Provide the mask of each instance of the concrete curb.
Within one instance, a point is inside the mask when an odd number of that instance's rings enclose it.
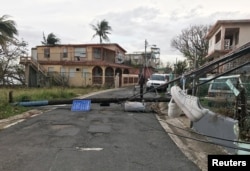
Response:
[[[171,118],[165,115],[163,116],[156,115],[157,118],[160,123],[165,130],[167,132],[174,133],[169,135],[174,142],[179,148],[187,157],[188,159],[192,161],[203,171],[207,171],[207,156],[210,154],[228,154],[225,149],[219,146],[213,144],[201,142],[195,140],[184,138],[175,135],[173,134],[181,135],[195,139],[203,140],[204,141],[208,141],[206,137],[196,134],[189,132],[190,131],[194,131],[188,126],[190,125],[190,121],[186,116],[182,116],[177,118]],[[180,127],[184,129],[185,130],[179,129],[176,127]],[[169,124],[167,123],[171,123],[171,125]]]
[[[27,111],[23,113],[4,119],[1,119],[0,122],[0,130],[7,128],[20,122],[21,122],[30,117],[33,117],[43,113],[43,111],[41,110],[34,109]],[[108,89],[91,93],[81,96],[80,96],[75,99],[80,99],[89,97],[90,96],[106,92],[112,91],[116,91],[121,90],[126,88],[116,88],[114,89]]]
[[[0,130],[7,128],[10,126],[11,126],[25,120],[25,119],[36,116],[43,113],[42,111],[34,109],[30,110],[21,114],[10,117],[9,118],[0,120]]]

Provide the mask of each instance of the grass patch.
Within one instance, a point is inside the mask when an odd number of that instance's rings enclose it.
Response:
[[[234,104],[227,102],[218,102],[209,100],[204,98],[200,98],[201,105],[206,108],[207,108],[215,113],[216,113],[223,116],[230,117],[230,118],[234,119],[234,111],[235,109]]]
[[[75,98],[75,97],[102,90],[106,89],[108,88],[102,87],[93,87],[73,88],[51,87],[53,88],[0,88],[0,119],[8,118],[8,117],[16,115],[29,110],[32,108],[20,106],[16,106],[12,104],[9,103],[9,96],[10,92],[12,92],[13,102],[33,101],[46,100],[51,100],[68,99]]]
[[[0,104],[1,111],[0,112],[0,119],[4,119],[15,115],[20,114],[30,109],[31,108],[28,108],[20,106],[14,106],[10,104],[5,104],[7,105]]]

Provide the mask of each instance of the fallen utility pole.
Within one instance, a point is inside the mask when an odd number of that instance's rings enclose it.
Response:
[[[74,99],[52,100],[34,101],[22,102],[14,103],[21,106],[38,106],[51,105],[68,104],[72,104],[74,100],[90,100],[92,104],[93,103],[121,103],[127,101],[131,101],[136,102],[134,101],[141,102],[169,102],[171,98],[172,97],[162,97],[158,98],[142,98],[144,99],[138,98],[92,98]]]
[[[121,103],[127,101],[135,101],[139,102],[137,101],[152,102],[169,102],[170,100],[170,98],[162,97],[160,98],[142,98],[144,99],[138,98],[132,98],[134,99],[126,98],[93,98],[77,99],[73,99],[76,100],[91,100],[91,103]],[[49,105],[62,104],[72,104],[73,100],[50,100],[49,103]]]

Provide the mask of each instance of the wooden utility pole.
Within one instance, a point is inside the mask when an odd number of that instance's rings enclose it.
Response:
[[[147,62],[147,57],[146,50],[148,43],[146,39],[145,42],[145,55],[144,53],[145,60],[143,60],[143,62],[140,74],[139,73],[139,78],[140,92],[140,97],[142,100],[143,96],[143,86],[145,82],[145,69]]]

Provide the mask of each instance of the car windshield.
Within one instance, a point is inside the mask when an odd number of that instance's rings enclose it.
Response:
[[[153,75],[149,78],[152,80],[156,80],[165,81],[165,77],[162,75]]]
[[[231,80],[231,81],[234,85],[235,87],[237,83],[237,81],[240,79],[236,78],[227,78],[223,79],[215,79],[212,85],[212,89],[215,90],[230,90],[229,86],[226,84],[226,82],[228,79]]]

